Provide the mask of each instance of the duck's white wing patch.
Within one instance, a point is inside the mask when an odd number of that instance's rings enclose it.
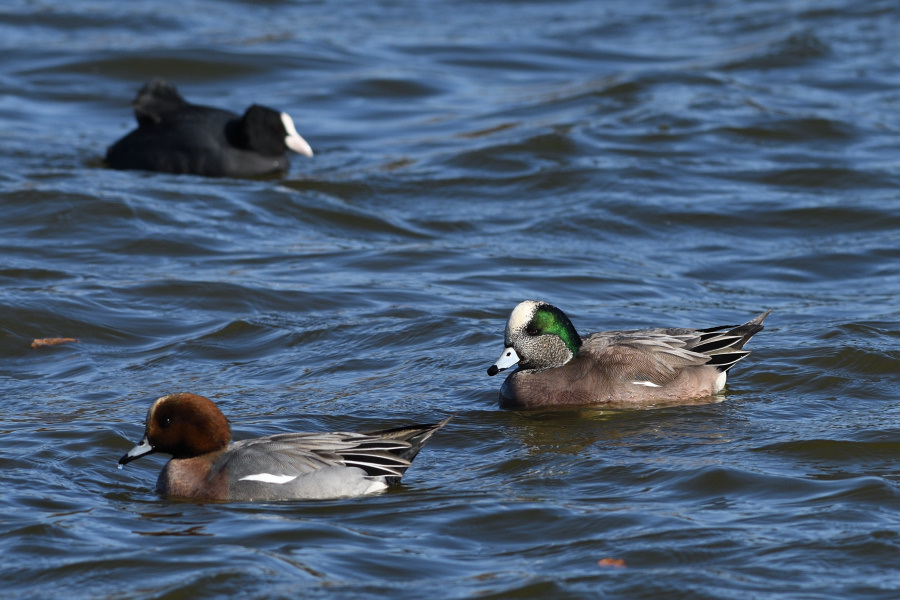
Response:
[[[633,381],[632,384],[637,385],[656,388],[661,387],[661,386],[650,381]]]
[[[298,476],[284,475],[275,475],[268,473],[260,473],[243,477],[238,481],[258,481],[267,483],[282,484],[295,480]]]
[[[287,135],[284,140],[287,147],[295,152],[309,157],[313,157],[313,152],[310,146],[302,136],[297,132],[292,118],[286,113],[281,113],[281,119]]]

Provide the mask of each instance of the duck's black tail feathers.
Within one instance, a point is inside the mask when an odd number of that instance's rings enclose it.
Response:
[[[701,335],[698,343],[690,348],[691,351],[708,355],[711,359],[707,364],[715,367],[720,371],[727,371],[735,364],[748,355],[751,352],[742,350],[743,346],[757,333],[764,329],[763,322],[770,313],[771,309],[740,326],[730,325],[720,326],[697,330]]]
[[[423,446],[431,436],[453,418],[453,415],[436,424],[411,425],[382,430],[365,432],[370,439],[351,449],[343,450],[339,452],[345,464],[362,468],[371,476],[384,476],[387,484],[392,485],[400,482],[401,478]]]

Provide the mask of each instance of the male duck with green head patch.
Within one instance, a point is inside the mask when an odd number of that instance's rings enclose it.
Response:
[[[524,301],[513,309],[506,326],[504,342],[506,347],[501,356],[487,371],[490,376],[517,364],[518,368],[507,377],[500,390],[500,405],[505,408],[530,409],[547,409],[594,405],[633,407],[690,402],[715,395],[724,389],[727,371],[750,353],[742,348],[750,338],[764,328],[762,324],[770,310],[741,325],[718,326],[705,329],[667,328],[598,332],[582,338],[564,313],[556,307],[541,301]]]

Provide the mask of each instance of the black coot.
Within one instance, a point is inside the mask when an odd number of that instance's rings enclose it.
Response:
[[[181,174],[185,173],[212,176],[246,177],[287,170],[289,162],[286,151],[290,150],[311,157],[313,153],[309,145],[297,132],[289,114],[254,104],[242,115],[216,108],[191,104],[184,100],[173,85],[158,79],[142,87],[133,103],[138,127],[107,149],[106,160],[111,167],[117,169],[136,169]]]

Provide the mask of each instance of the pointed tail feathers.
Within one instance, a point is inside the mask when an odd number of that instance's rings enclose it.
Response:
[[[437,424],[412,425],[367,432],[365,434],[375,439],[352,450],[341,452],[344,462],[365,469],[370,476],[385,476],[385,480],[388,485],[397,484],[416,456],[430,437],[449,422],[456,415],[452,415]]]
[[[710,360],[707,364],[715,367],[720,371],[727,371],[751,352],[742,350],[743,346],[757,333],[764,329],[763,322],[770,313],[772,308],[744,324],[738,326],[728,325],[699,330],[701,332],[700,341],[690,350],[710,356]]]

